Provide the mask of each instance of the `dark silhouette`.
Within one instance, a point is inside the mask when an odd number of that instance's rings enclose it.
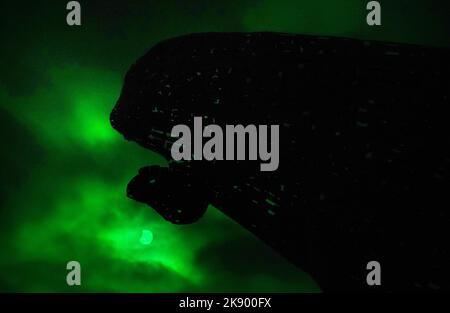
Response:
[[[201,217],[211,203],[314,277],[324,291],[370,291],[449,290],[448,271],[450,227],[450,182],[450,125],[449,121],[450,81],[449,51],[444,49],[345,39],[271,33],[210,33],[185,36],[168,40],[156,45],[128,70],[120,98],[111,114],[111,125],[128,139],[171,159],[171,128],[178,124],[192,125],[193,116],[202,116],[206,124],[280,125],[280,165],[276,172],[260,172],[259,161],[211,161],[171,162],[168,168],[143,167],[128,186],[128,196],[153,207],[166,219],[174,223],[192,223]],[[382,286],[367,286],[367,262],[377,260],[382,268]]]

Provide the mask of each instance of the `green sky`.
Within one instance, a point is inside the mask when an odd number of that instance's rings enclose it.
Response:
[[[162,0],[158,1],[82,1],[82,27],[70,27],[65,24],[66,1],[38,0],[23,4],[16,1],[1,1],[2,18],[0,24],[1,53],[0,102],[1,169],[0,174],[0,291],[113,291],[136,292],[219,291],[318,291],[318,287],[306,274],[283,259],[246,231],[212,207],[201,221],[194,225],[178,226],[166,222],[150,208],[126,198],[125,187],[141,166],[166,162],[161,157],[126,141],[109,126],[109,114],[119,94],[125,72],[134,61],[160,40],[187,33],[213,31],[274,31],[341,36],[433,45],[449,45],[450,29],[446,16],[449,11],[448,1],[388,1],[383,1],[382,27],[370,28],[365,23],[365,0],[267,1]],[[66,263],[71,260],[80,261],[82,269],[82,287],[65,286]],[[139,241],[143,230],[149,230],[155,235],[151,244],[145,245]]]

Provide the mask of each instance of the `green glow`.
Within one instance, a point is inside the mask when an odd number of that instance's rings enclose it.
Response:
[[[142,229],[142,233],[140,239],[140,243],[144,245],[150,245],[152,243],[153,239],[153,233],[149,230],[145,230],[147,229],[143,230]]]
[[[77,291],[173,292],[182,291],[319,291],[317,285],[304,273],[279,256],[238,225],[212,207],[197,224],[180,226],[167,223],[152,209],[132,201],[125,196],[126,184],[142,165],[167,163],[161,157],[125,140],[109,126],[109,114],[119,94],[125,72],[132,63],[155,43],[165,38],[192,32],[209,31],[246,31],[269,30],[327,34],[448,45],[449,34],[442,30],[448,21],[443,18],[443,10],[432,10],[427,1],[407,9],[410,15],[394,14],[406,10],[398,4],[389,4],[384,21],[388,26],[375,30],[366,28],[361,21],[361,8],[367,1],[348,0],[341,8],[341,1],[310,1],[216,1],[174,1],[108,2],[107,6],[95,0],[83,7],[84,23],[80,28],[69,28],[64,23],[64,7],[36,0],[29,3],[29,10],[23,10],[20,2],[1,3],[5,13],[1,19],[2,55],[0,82],[0,136],[2,169],[0,191],[0,291],[74,291],[65,284],[65,265],[70,260],[80,261],[83,285]],[[141,230],[150,230],[158,237],[149,246],[140,242]]]

